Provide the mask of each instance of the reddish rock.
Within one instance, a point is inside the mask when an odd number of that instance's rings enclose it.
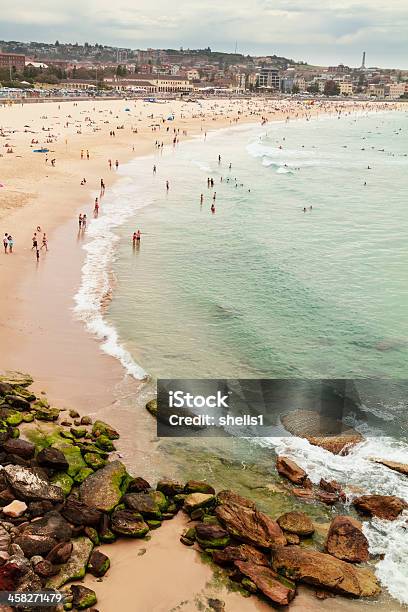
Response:
[[[296,585],[287,580],[283,580],[269,567],[259,565],[249,562],[239,561],[235,561],[234,564],[239,570],[243,574],[250,579],[265,596],[277,605],[285,606],[289,604],[296,594]]]
[[[319,501],[328,505],[332,505],[339,501],[339,497],[337,493],[331,493],[324,491],[317,491],[316,493],[316,497]]]
[[[301,512],[293,511],[295,512],[289,512],[282,515],[277,519],[278,523],[283,530],[299,536],[307,537],[313,534],[315,529],[311,520],[305,513]]]
[[[248,561],[254,564],[269,566],[269,558],[263,553],[257,549],[247,544],[242,544],[238,546],[227,546],[225,549],[213,552],[212,555],[214,562],[221,566],[232,565],[234,561],[238,560],[243,561]]]
[[[276,466],[278,473],[282,476],[286,478],[295,484],[303,486],[309,486],[310,482],[305,471],[292,460],[287,457],[279,456],[276,461]]]
[[[308,500],[311,500],[315,499],[315,495],[312,489],[307,488],[307,489],[296,488],[292,488],[292,493],[297,497]]]
[[[15,591],[17,588],[19,580],[22,576],[23,572],[19,565],[12,562],[7,562],[0,567],[0,591]]]
[[[73,548],[72,542],[61,542],[52,548],[48,554],[46,558],[50,563],[55,564],[63,564],[67,562],[71,555]]]
[[[372,459],[373,461],[401,474],[408,476],[408,464],[398,463],[399,462],[390,461],[383,459]]]
[[[355,563],[365,562],[369,559],[368,541],[361,529],[361,524],[356,520],[348,516],[337,516],[331,522],[326,542],[326,548],[327,552],[339,559]]]
[[[264,548],[270,548],[276,545],[286,545],[286,539],[281,529],[277,523],[264,513],[258,511],[253,504],[244,498],[240,498],[245,505],[241,503],[237,503],[237,496],[232,494],[229,502],[227,492],[223,492],[223,503],[215,509],[215,513],[218,519],[231,535],[244,542],[250,544]]]
[[[366,495],[355,498],[352,503],[360,513],[364,515],[377,517],[382,519],[391,520],[395,520],[400,514],[404,510],[408,508],[408,504],[400,498],[394,496],[372,495]]]
[[[279,574],[287,577],[292,580],[304,582],[319,588],[326,589],[339,594],[357,597],[367,597],[377,595],[381,590],[374,574],[369,570],[357,568],[351,564],[333,557],[332,555],[296,546],[278,547],[272,550],[272,569]]]

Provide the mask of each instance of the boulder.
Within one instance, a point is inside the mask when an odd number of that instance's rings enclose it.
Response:
[[[31,408],[30,402],[26,399],[23,397],[19,395],[7,395],[6,397],[5,395],[5,400],[10,406],[19,411],[29,411]]]
[[[238,546],[228,546],[222,550],[213,551],[212,555],[213,561],[219,565],[224,566],[232,565],[236,560],[243,561],[247,561],[253,564],[269,566],[269,558],[264,553],[249,545],[245,544],[242,544]]]
[[[166,496],[173,497],[176,495],[184,492],[184,486],[182,483],[168,479],[161,479],[157,484],[157,490],[165,494]]]
[[[58,575],[54,576],[47,581],[46,587],[58,589],[68,581],[80,579],[84,577],[91,552],[93,548],[93,543],[87,538],[81,537],[73,540],[72,543],[73,546],[71,555],[66,563],[62,565],[61,570]]]
[[[9,546],[11,542],[11,537],[9,533],[5,528],[1,522],[0,523],[0,552],[8,552],[9,550]]]
[[[16,563],[12,561],[12,558],[9,558],[0,568],[0,591],[16,591],[19,585],[20,580],[24,573],[21,567]]]
[[[69,541],[72,535],[72,527],[58,511],[54,510],[48,512],[41,518],[31,522],[21,532],[22,535],[27,535],[29,534],[34,535],[47,536],[59,541]]]
[[[149,526],[145,523],[141,514],[127,510],[115,510],[112,515],[111,520],[111,530],[118,535],[140,538],[144,537],[149,530]]]
[[[278,456],[276,462],[276,467],[279,474],[292,482],[297,485],[304,486],[309,486],[309,480],[306,472],[292,460],[288,457]]]
[[[51,502],[47,501],[40,501],[36,502],[30,502],[28,506],[31,518],[35,518],[43,515],[53,509],[53,505]]]
[[[323,589],[327,589],[339,594],[356,597],[368,597],[376,595],[381,591],[377,579],[371,571],[358,568],[344,561],[338,559],[328,554],[295,546],[279,547],[272,550],[272,569],[281,575],[295,581],[300,581]]]
[[[349,448],[363,440],[363,436],[355,430],[347,426],[339,420],[312,410],[295,410],[281,418],[282,425],[293,435],[307,439],[311,445],[319,446],[335,454],[347,454]]]
[[[332,505],[338,502],[339,500],[339,495],[336,493],[332,493],[325,491],[317,491],[315,495],[317,500],[328,505]]]
[[[25,459],[30,459],[34,457],[35,451],[35,445],[30,442],[20,439],[8,439],[3,445],[3,450],[10,454],[16,455]]]
[[[96,595],[94,591],[84,586],[80,585],[71,585],[70,589],[72,596],[72,604],[76,610],[88,609],[92,606],[96,604],[97,600]]]
[[[41,466],[59,471],[65,471],[69,469],[69,464],[64,455],[62,451],[57,448],[50,447],[46,447],[38,453],[36,458],[39,465]]]
[[[263,548],[270,548],[273,546],[286,544],[286,539],[279,525],[267,515],[257,510],[252,503],[244,498],[240,498],[246,505],[237,502],[237,496],[233,492],[231,496],[231,501],[227,501],[227,492],[223,492],[223,503],[215,509],[215,514],[220,522],[232,536],[246,543]]]
[[[102,577],[106,573],[110,566],[110,561],[108,556],[97,550],[93,550],[90,557],[88,564],[87,571],[93,575],[97,577]]]
[[[371,460],[386,467],[390,469],[406,476],[408,476],[408,464],[401,463],[387,460],[383,459],[372,458]]]
[[[13,387],[9,384],[5,382],[2,382],[1,377],[0,378],[0,396],[5,397],[3,396],[9,395],[14,393],[14,391]]]
[[[404,510],[408,508],[408,504],[400,498],[394,496],[376,495],[366,495],[355,498],[352,503],[361,514],[369,516],[374,516],[382,519],[391,520],[395,520],[400,514]]]
[[[210,494],[198,493],[192,493],[185,496],[184,503],[183,507],[186,512],[190,514],[195,510],[200,508],[207,507],[213,504],[215,500],[215,496]]]
[[[96,447],[102,450],[107,452],[111,452],[115,450],[115,447],[109,437],[104,435],[102,435],[97,438],[96,439],[95,443]]]
[[[29,386],[34,382],[32,377],[28,374],[17,371],[5,371],[0,376],[0,383],[8,385],[14,389],[17,387],[21,387],[25,388]]]
[[[15,517],[13,518],[19,517],[25,513],[27,509],[27,507],[26,503],[18,500],[14,500],[9,504],[2,509],[3,514],[10,517]]]
[[[65,472],[58,472],[51,477],[51,483],[61,488],[65,496],[69,495],[70,492],[74,483],[73,479]]]
[[[105,466],[107,462],[98,454],[89,452],[84,454],[83,458],[87,465],[91,467],[95,471]]]
[[[278,576],[271,568],[261,565],[254,564],[250,562],[240,561],[238,560],[233,563],[239,570],[243,574],[248,577],[265,596],[274,603],[281,606],[287,606],[296,594],[296,588],[295,584]]]
[[[13,540],[22,550],[25,556],[28,558],[39,555],[43,556],[48,554],[54,547],[57,543],[57,540],[48,535],[24,534],[24,533]]]
[[[112,427],[108,424],[102,421],[98,420],[93,424],[92,430],[92,434],[96,437],[102,436],[102,435],[107,437],[112,440],[120,438],[119,433]]]
[[[139,493],[129,493],[124,496],[123,501],[126,507],[131,510],[140,513],[146,518],[160,520],[162,516],[159,505],[151,492],[141,492]]]
[[[293,511],[295,512],[289,512],[282,515],[276,521],[283,530],[299,536],[306,537],[312,535],[314,532],[314,526],[311,520],[305,513],[301,512]]]
[[[57,407],[51,407],[39,404],[39,405],[33,404],[33,408],[35,411],[35,418],[42,421],[55,421],[58,419],[60,411]]]
[[[152,416],[157,417],[158,408],[157,405],[157,399],[153,399],[149,401],[148,401],[145,406]]]
[[[42,578],[48,578],[55,575],[59,573],[59,568],[52,565],[49,561],[45,560],[41,560],[41,561],[35,564],[34,569],[36,574]]]
[[[187,493],[196,493],[215,494],[215,490],[212,486],[205,482],[201,481],[189,480],[186,484],[184,490]]]
[[[43,500],[47,500],[55,502],[62,502],[64,498],[64,494],[61,488],[51,484],[45,476],[44,472],[35,468],[30,468],[12,465],[8,465],[3,468],[8,482],[17,497],[27,500],[39,501]]]
[[[48,553],[46,558],[50,563],[60,565],[66,563],[70,557],[73,549],[73,545],[71,541],[67,542],[61,542],[55,545]]]
[[[61,511],[61,514],[70,522],[75,525],[86,526],[98,526],[102,518],[102,512],[99,510],[84,503],[73,497],[69,497],[66,501],[64,506]]]
[[[195,528],[196,540],[202,548],[225,548],[229,544],[230,538],[229,534],[226,530],[219,526],[210,524],[198,523]]]
[[[122,496],[126,489],[129,477],[123,464],[119,461],[113,461],[108,464],[91,475],[80,485],[80,500],[90,507],[96,508],[102,511],[108,512],[112,511],[114,507],[120,503]]]
[[[355,563],[366,562],[369,557],[369,548],[368,541],[361,529],[361,524],[356,520],[348,516],[337,516],[331,522],[326,542],[326,548],[327,552],[339,559],[346,561]]]
[[[151,487],[149,483],[144,479],[141,477],[137,477],[131,479],[128,485],[127,491],[128,493],[133,492],[137,493],[138,492],[148,491]]]

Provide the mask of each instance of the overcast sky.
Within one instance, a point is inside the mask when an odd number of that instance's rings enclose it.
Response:
[[[275,54],[322,65],[344,63],[353,66],[360,65],[363,50],[367,51],[367,65],[408,69],[408,0],[173,0],[57,0],[0,0],[0,39],[29,41],[94,42],[133,48],[160,47],[202,48],[209,46],[214,50],[234,51],[236,42],[239,51],[246,54]]]

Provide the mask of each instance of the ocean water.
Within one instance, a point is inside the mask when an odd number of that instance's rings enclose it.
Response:
[[[82,284],[76,298],[76,310],[91,332],[101,339],[102,349],[120,359],[127,372],[135,377],[214,378],[408,378],[408,138],[408,112],[381,112],[275,123],[264,126],[247,125],[217,131],[131,162],[119,170],[122,177],[102,200],[100,217],[90,222]],[[366,491],[408,497],[407,479],[370,461],[372,455],[408,463],[408,439],[405,427],[408,404],[402,383],[400,394],[389,395],[379,386],[375,388],[367,409],[378,417],[376,432],[364,431],[368,438],[346,457],[337,457],[298,438],[254,439],[247,444],[292,456],[317,483],[321,477],[334,478],[345,485],[363,486]],[[408,539],[404,516],[397,522],[372,521],[364,526],[372,552],[386,553],[375,569],[382,582],[399,602],[408,603]],[[142,232],[141,245],[132,249],[131,235],[139,228]],[[113,298],[104,310],[100,303],[114,285]],[[207,177],[214,178],[214,188],[207,188]],[[209,209],[216,191],[215,214]]]

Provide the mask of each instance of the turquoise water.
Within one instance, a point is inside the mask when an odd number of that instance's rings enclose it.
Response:
[[[102,349],[119,359],[130,374],[180,378],[229,377],[372,377],[407,378],[408,366],[408,179],[408,113],[389,112],[220,130],[150,157],[135,160],[121,169],[123,177],[103,198],[100,217],[90,222],[81,289],[76,296],[76,310],[91,331],[102,340]],[[251,497],[256,493],[267,511],[276,498],[262,485],[273,481],[275,453],[290,456],[306,470],[313,482],[336,478],[352,496],[353,488],[408,499],[408,479],[371,461],[372,456],[408,463],[405,386],[399,382],[385,388],[379,382],[364,391],[365,408],[378,419],[377,431],[361,430],[367,439],[352,449],[347,457],[336,456],[297,437],[237,439],[160,439],[156,458],[147,462],[146,469],[180,477],[208,478]],[[408,605],[408,546],[405,514],[396,521],[367,520],[364,527],[372,553],[384,555],[375,572],[394,598]],[[141,468],[135,441],[151,433],[151,422],[144,431],[143,393],[153,393],[149,382],[139,397],[121,396],[114,407],[128,413],[129,430],[130,466]],[[131,235],[139,227],[143,233],[140,247],[132,249]],[[101,301],[114,283],[113,299],[106,310],[101,310]],[[279,512],[284,511],[287,501],[278,499]],[[207,177],[214,177],[214,190],[207,187]],[[216,213],[209,211],[216,190]]]
[[[406,377],[408,369],[408,288],[406,283],[408,264],[408,180],[408,114],[388,112],[356,117],[328,118],[222,130],[150,158],[133,161],[125,170],[127,177],[111,196],[119,216],[121,203],[131,200],[138,209],[115,231],[118,237],[113,268],[117,283],[107,317],[134,360],[153,376],[171,377],[378,376]],[[139,250],[132,250],[130,236],[139,227],[144,233]],[[216,194],[216,214],[210,214],[213,190]],[[214,189],[207,188],[207,177],[214,177]],[[167,195],[164,181],[171,181]],[[312,204],[313,211],[302,212]],[[152,163],[158,167],[154,177]],[[200,193],[205,201],[200,207]]]

